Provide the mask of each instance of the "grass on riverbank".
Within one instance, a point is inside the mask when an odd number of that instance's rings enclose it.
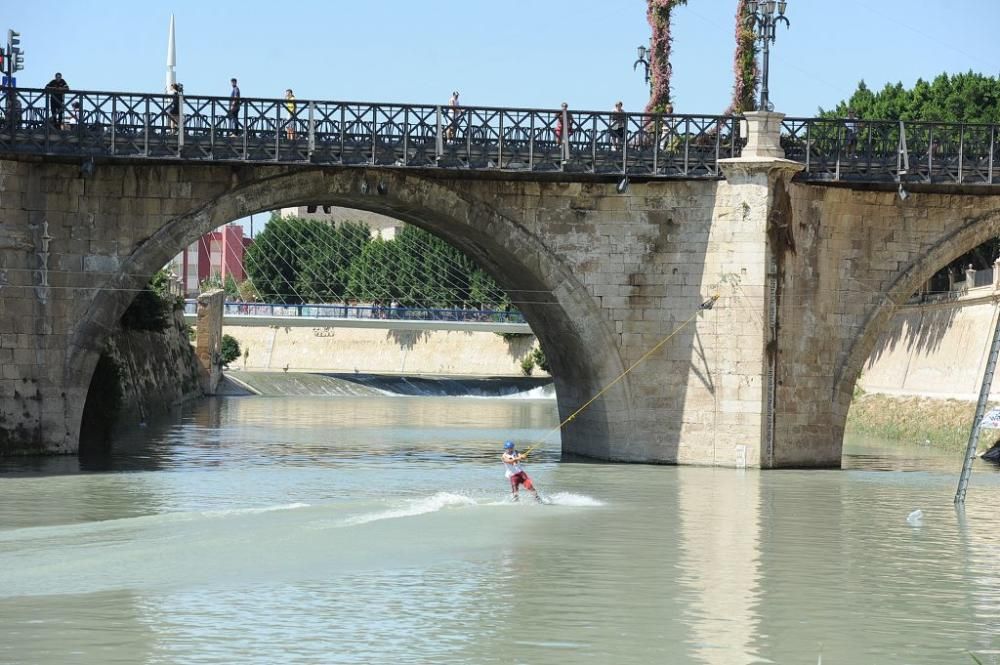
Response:
[[[862,394],[855,399],[848,414],[847,427],[848,432],[872,435],[881,438],[918,443],[928,442],[936,447],[948,449],[963,449],[967,443],[970,429],[975,412],[975,402],[871,394]],[[992,430],[984,430],[980,438],[979,451],[987,449],[1000,434]]]

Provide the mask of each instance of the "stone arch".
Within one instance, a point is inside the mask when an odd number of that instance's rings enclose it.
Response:
[[[880,295],[879,299],[871,309],[859,333],[852,342],[844,362],[838,367],[834,377],[833,390],[834,403],[842,410],[842,415],[845,419],[853,396],[853,391],[865,363],[875,348],[880,337],[888,328],[892,318],[899,306],[912,296],[918,288],[944,266],[993,237],[1000,235],[1000,210],[993,210],[964,220],[919,253],[913,261],[903,269]]]
[[[292,169],[273,167],[233,170],[234,186],[186,213],[173,217],[137,246],[121,264],[118,275],[97,294],[71,333],[65,376],[88,377],[84,392],[99,356],[100,346],[131,301],[128,289],[142,288],[146,278],[207,231],[254,213],[299,205],[333,205],[385,214],[434,233],[465,252],[509,292],[525,294],[519,306],[549,360],[556,388],[560,418],[566,418],[624,370],[613,332],[595,299],[574,274],[573,267],[547,245],[536,224],[515,206],[504,206],[498,194],[504,183],[473,179],[457,182],[417,173],[354,169]],[[628,379],[620,382],[563,430],[563,452],[605,459],[623,458],[632,438]],[[83,415],[81,403],[75,422]]]

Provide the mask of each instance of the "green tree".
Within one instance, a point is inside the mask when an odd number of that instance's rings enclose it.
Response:
[[[238,341],[230,335],[224,334],[221,341],[220,353],[222,364],[228,366],[232,362],[240,357],[241,353]]]
[[[348,297],[347,287],[351,264],[369,241],[369,232],[366,224],[348,223],[336,227],[325,222],[273,215],[265,229],[255,237],[253,244],[248,248],[244,262],[248,277],[262,299],[268,302],[292,303],[341,301]]]
[[[942,73],[930,82],[919,78],[911,89],[906,89],[901,83],[887,84],[880,92],[874,92],[862,81],[849,99],[841,101],[829,111],[819,110],[825,117],[845,117],[849,110],[853,110],[859,118],[875,120],[930,121],[976,123],[1000,123],[1000,79],[971,72],[952,75]]]
[[[819,109],[822,116],[829,117],[846,117],[851,110],[861,119],[874,120],[933,121],[971,123],[1000,123],[1000,79],[970,71],[953,75],[942,73],[929,82],[919,78],[912,88],[907,89],[901,83],[887,84],[881,91],[873,92],[862,80],[849,99],[840,101],[830,110]],[[970,264],[977,269],[989,269],[1000,252],[1000,241],[992,239],[952,261],[932,278],[932,290],[947,290],[949,271],[961,281],[962,271]]]

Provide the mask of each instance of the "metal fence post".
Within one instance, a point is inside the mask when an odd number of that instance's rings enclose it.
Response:
[[[436,160],[440,160],[443,155],[443,136],[442,113],[442,109],[440,105],[435,107],[436,119]]]
[[[315,102],[310,101],[308,107],[308,112],[307,147],[308,155],[311,161],[316,146],[315,127]]]
[[[689,153],[691,136],[690,125],[690,118],[686,117],[684,121],[685,134],[684,139],[684,175],[688,175],[690,166],[689,163]]]
[[[988,177],[988,184],[993,184],[993,173],[994,151],[994,146],[996,130],[996,126],[991,124],[990,135],[989,154]]]
[[[275,154],[274,161],[280,161],[280,157],[281,145],[280,138],[282,134],[281,119],[281,111],[282,103],[275,103]],[[288,122],[292,122],[291,117]]]
[[[117,95],[113,95],[111,99],[111,119],[110,123],[111,135],[110,137],[111,141],[110,152],[113,156],[116,154],[117,134]]]
[[[568,126],[569,114],[567,109],[563,108],[561,112],[562,132],[562,159],[561,170],[565,170],[566,163],[569,159],[569,139],[570,127]]]
[[[209,99],[210,111],[209,147],[210,153],[214,159],[215,151],[215,142],[217,118],[216,113],[216,104]]]
[[[622,139],[622,171],[623,175],[627,172],[628,152],[629,137],[628,126],[628,116],[626,116]],[[653,168],[655,173],[656,166],[655,161],[655,150],[654,153],[654,164]]]
[[[964,131],[965,127],[964,124],[960,127],[960,136],[958,160],[958,183],[963,184],[963,172],[964,150],[964,137],[965,133]]]
[[[378,107],[374,105],[372,106],[371,121],[371,141],[372,145],[371,150],[371,163],[373,166],[377,164],[377,131],[376,129],[378,120],[377,115]]]
[[[498,169],[503,169],[503,155],[504,133],[504,111],[499,111],[498,134],[498,141],[497,166]]]
[[[659,172],[659,149],[661,128],[660,127],[663,122],[663,116],[660,117],[652,122],[653,165],[653,173],[656,174]],[[643,119],[644,125],[647,129],[651,126],[648,118],[644,117]]]
[[[530,116],[529,131],[529,171],[533,171],[533,155],[534,149],[535,127],[535,113],[529,111]]]
[[[408,162],[408,150],[410,126],[409,123],[409,107],[405,107],[403,111],[403,149],[401,163],[405,166]]]
[[[245,161],[248,159],[248,138],[249,130],[247,109],[249,105],[244,103],[241,108],[243,117],[242,136],[242,155],[241,159]]]
[[[178,93],[178,116],[177,120],[178,142],[178,158],[182,157],[184,145],[185,126],[186,116],[184,112],[184,98],[183,93]]]

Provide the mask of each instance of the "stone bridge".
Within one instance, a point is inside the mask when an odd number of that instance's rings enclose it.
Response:
[[[719,156],[701,179],[680,173],[614,171],[558,169],[540,176],[492,167],[447,169],[437,164],[297,164],[248,159],[226,163],[205,158],[42,150],[18,149],[25,131],[37,136],[38,128],[11,127],[0,161],[0,453],[73,453],[77,448],[81,418],[96,361],[104,343],[139,288],[168,260],[209,230],[253,213],[298,205],[336,205],[389,215],[439,235],[475,259],[513,296],[546,353],[555,380],[560,415],[566,417],[609,384],[614,385],[562,431],[562,451],[611,461],[776,467],[839,467],[844,423],[858,373],[896,308],[947,262],[1000,232],[1000,202],[991,188],[933,182],[908,185],[907,197],[897,195],[905,174],[855,183],[814,181],[801,174],[804,164],[782,158],[779,114],[749,114],[741,157]],[[714,293],[720,296],[712,310],[698,309]],[[654,354],[644,354],[675,332]]]

